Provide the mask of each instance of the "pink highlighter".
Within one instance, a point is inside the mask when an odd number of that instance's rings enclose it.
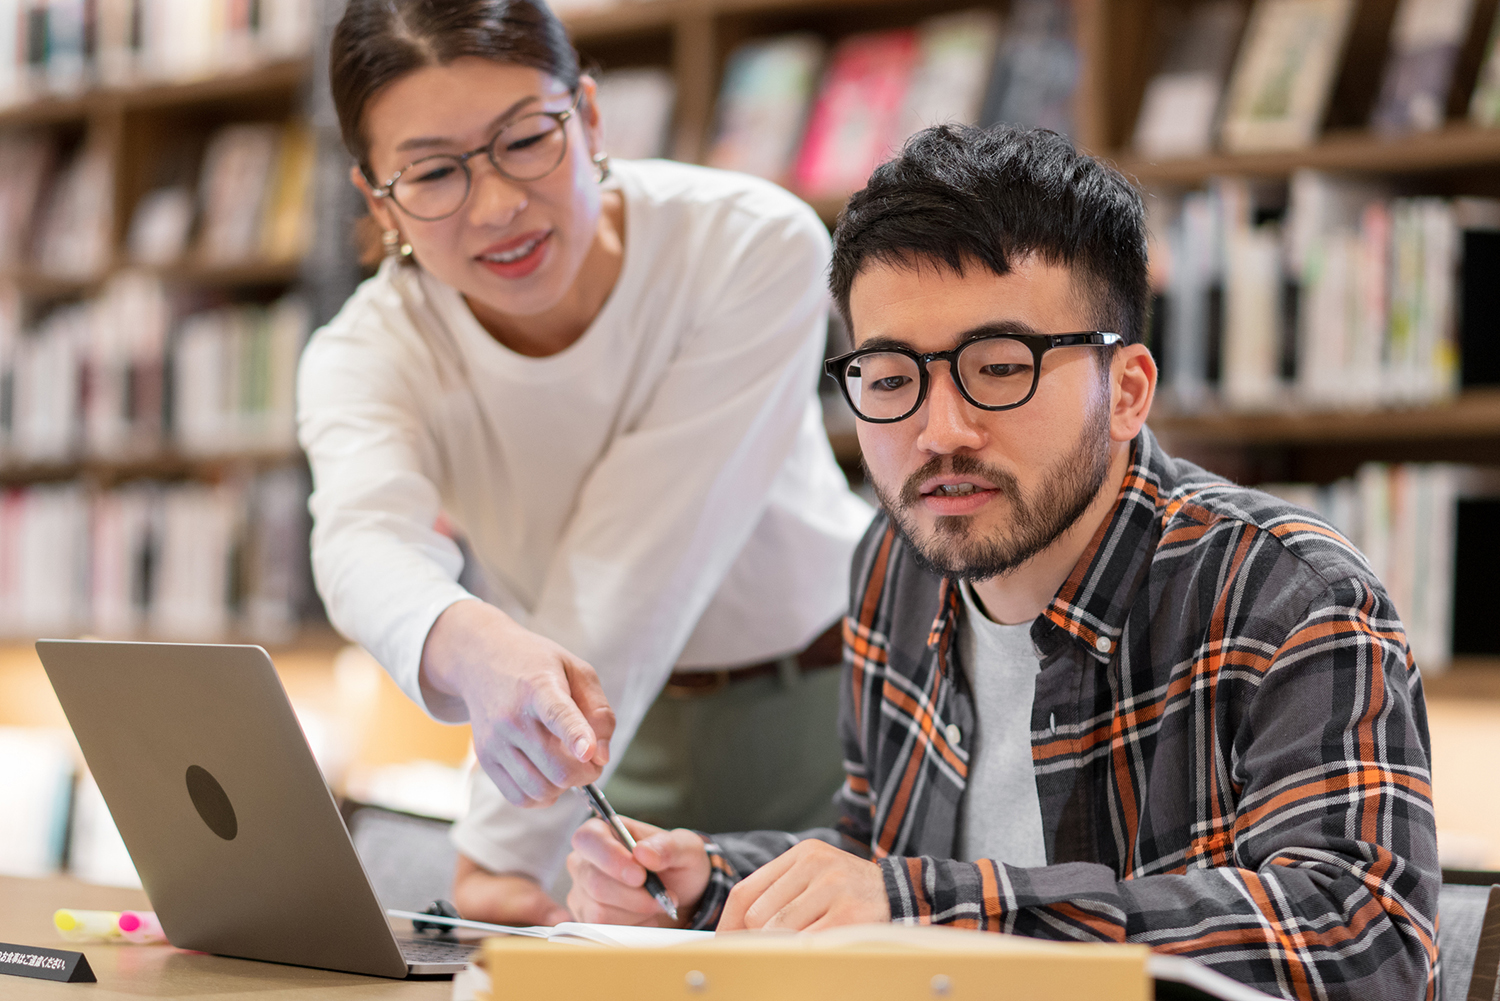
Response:
[[[166,942],[167,939],[155,914],[151,911],[124,911],[119,915],[118,926],[122,938],[129,942],[141,944]]]

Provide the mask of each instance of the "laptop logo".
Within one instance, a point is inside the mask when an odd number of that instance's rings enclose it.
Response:
[[[226,841],[233,840],[237,834],[237,819],[230,800],[217,780],[206,770],[194,764],[186,770],[186,783],[190,797],[199,815],[212,832]]]

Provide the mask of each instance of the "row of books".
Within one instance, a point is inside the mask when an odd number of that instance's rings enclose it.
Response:
[[[256,123],[227,124],[210,134],[202,149],[172,149],[164,154],[160,172],[189,175],[149,191],[132,209],[125,252],[131,262],[166,267],[187,260],[209,267],[298,260],[312,239],[309,205],[314,173],[314,143],[302,123]],[[114,214],[114,170],[107,150],[86,143],[65,151],[57,135],[40,130],[0,133],[0,268],[32,267],[45,276],[86,281],[98,276],[112,264],[111,224]],[[200,170],[185,172],[182,165],[202,161]]]
[[[23,327],[18,294],[0,292],[0,461],[12,465],[60,464],[87,458],[133,461],[150,458],[170,449],[193,457],[247,453],[291,453],[295,451],[295,370],[300,349],[310,331],[310,315],[304,300],[290,295],[268,306],[247,303],[184,313],[158,278],[129,270],[112,277],[99,298],[56,308],[31,327]]]
[[[92,87],[119,87],[188,80],[249,69],[261,63],[304,56],[310,51],[314,22],[314,0],[0,0],[0,105],[51,95],[74,96]]]
[[[1461,386],[1495,382],[1488,311],[1459,306],[1493,285],[1494,243],[1500,235],[1500,201],[1473,198],[1393,197],[1382,185],[1303,170],[1284,189],[1235,178],[1216,179],[1203,191],[1151,197],[1152,273],[1157,295],[1153,321],[1153,348],[1161,367],[1163,401],[1189,411],[1217,404],[1244,411],[1294,404],[1310,408],[1355,408],[1426,403],[1453,395]]]
[[[1016,0],[1007,19],[988,7],[934,17],[912,28],[858,34],[844,39],[831,50],[817,34],[797,33],[746,42],[730,53],[717,106],[716,122],[707,160],[711,166],[747,172],[782,183],[808,198],[837,197],[863,186],[870,172],[917,129],[949,121],[987,125],[1004,122],[1071,132],[1073,95],[1079,68],[1068,4],[1062,0]],[[600,86],[605,134],[616,156],[665,155],[674,91],[669,73],[659,69],[631,69],[605,74]]]
[[[283,642],[293,637],[309,603],[307,477],[301,466],[289,465],[217,483],[136,480],[108,490],[94,490],[79,481],[13,487],[0,494],[0,635],[23,637],[88,633],[105,637],[155,637],[174,640],[222,640],[233,634],[268,642]]]
[[[1465,467],[1442,464],[1395,464],[1369,463],[1360,467],[1355,475],[1322,487],[1306,484],[1268,484],[1260,488],[1318,514],[1362,550],[1376,576],[1384,583],[1404,626],[1414,659],[1423,671],[1434,674],[1448,666],[1454,654],[1454,615],[1459,503],[1462,495],[1487,488],[1480,473]]]
[[[1145,91],[1133,138],[1134,151],[1147,157],[1166,158],[1203,155],[1217,145],[1230,153],[1300,148],[1312,143],[1321,129],[1341,71],[1356,14],[1356,0],[1256,0],[1248,12],[1242,0],[1206,0],[1192,8],[1186,17],[1169,21],[1165,58]],[[1467,96],[1470,119],[1484,126],[1500,125],[1500,16],[1490,24],[1481,23],[1475,0],[1399,0],[1392,25],[1380,84],[1369,113],[1369,125],[1382,134],[1393,135],[1436,129],[1446,121],[1450,99]],[[1459,59],[1473,33],[1486,33],[1486,55],[1477,84],[1469,95],[1453,95]]]

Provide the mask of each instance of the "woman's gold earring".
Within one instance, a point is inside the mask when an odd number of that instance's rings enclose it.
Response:
[[[394,228],[389,228],[382,231],[382,246],[386,257],[392,257],[409,258],[413,252],[412,246],[408,243],[402,241],[400,231]]]
[[[598,171],[598,180],[601,184],[610,176],[611,170],[610,158],[608,153],[601,152],[596,154],[591,158]]]

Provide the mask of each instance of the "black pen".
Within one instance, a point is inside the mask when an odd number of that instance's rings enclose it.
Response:
[[[579,787],[587,798],[593,811],[612,829],[616,836],[627,849],[633,853],[636,842],[624,825],[599,788],[593,782]],[[656,873],[647,870],[645,888],[653,897],[669,917],[675,921],[679,919],[677,910]]]

